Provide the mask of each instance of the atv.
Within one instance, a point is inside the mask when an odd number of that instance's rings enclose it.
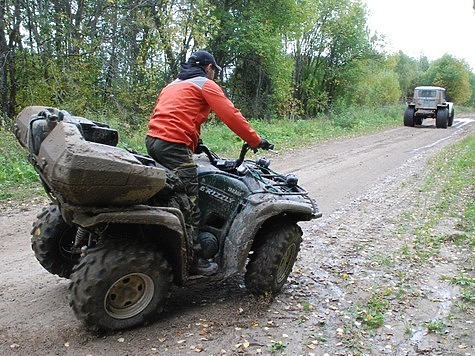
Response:
[[[199,184],[200,230],[198,247],[188,243],[182,211],[187,206],[169,206],[170,197],[182,193],[179,182],[173,174],[146,155],[118,147],[118,132],[105,125],[52,107],[26,107],[16,118],[14,129],[17,139],[28,151],[28,160],[34,167],[51,201],[38,216],[32,230],[32,248],[38,261],[48,272],[70,280],[70,304],[77,318],[90,328],[100,330],[117,330],[134,327],[153,320],[161,313],[171,292],[172,284],[181,286],[202,281],[220,281],[244,273],[245,284],[249,291],[257,295],[278,293],[286,282],[296,259],[302,239],[302,231],[297,222],[322,217],[317,204],[299,184],[296,176],[279,174],[269,168],[270,161],[263,158],[252,161],[244,159],[250,147],[244,144],[238,159],[222,159],[201,143],[196,152]],[[194,253],[218,265],[218,271],[210,276],[193,275],[190,271]]]

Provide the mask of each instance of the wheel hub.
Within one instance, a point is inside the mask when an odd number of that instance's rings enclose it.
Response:
[[[295,256],[297,252],[297,249],[294,243],[293,245],[292,243],[286,251],[282,259],[277,271],[277,283],[280,283],[287,278],[288,274],[290,273],[290,269],[292,268]]]
[[[109,288],[104,301],[106,312],[112,317],[119,319],[125,319],[130,318],[140,313],[148,306],[154,295],[154,287],[153,280],[145,274],[141,273],[134,273],[123,276],[119,279]]]

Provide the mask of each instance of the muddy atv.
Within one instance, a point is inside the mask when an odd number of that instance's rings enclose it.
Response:
[[[271,170],[267,159],[244,160],[249,147],[245,144],[238,159],[222,159],[202,144],[198,147],[196,159],[199,175],[199,202],[201,213],[199,255],[218,264],[218,271],[210,277],[190,274],[194,246],[188,243],[182,211],[187,205],[176,207],[169,204],[170,198],[181,192],[173,174],[147,156],[118,147],[118,132],[105,125],[52,108],[27,106],[18,116],[15,125],[15,134],[21,145],[28,149],[28,161],[34,166],[51,201],[38,216],[32,231],[32,247],[39,262],[48,272],[70,280],[70,303],[76,316],[87,326],[94,329],[115,330],[133,327],[154,320],[164,308],[173,284],[181,286],[206,280],[223,280],[244,272],[245,286],[256,295],[278,293],[286,282],[299,251],[303,233],[297,222],[319,218],[321,214],[316,203],[299,184],[294,174],[285,176]]]

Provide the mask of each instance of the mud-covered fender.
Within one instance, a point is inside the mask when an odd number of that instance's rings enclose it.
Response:
[[[188,266],[190,262],[188,257],[191,256],[186,239],[186,233],[183,215],[179,209],[166,207],[155,207],[144,205],[136,205],[128,208],[83,209],[63,207],[63,216],[65,220],[87,229],[102,224],[120,224],[150,226],[157,228],[152,230],[158,232],[152,236],[144,236],[151,241],[162,238],[168,240],[167,246],[173,246],[172,251],[163,251],[165,256],[174,267],[175,282],[180,283],[187,279]]]
[[[270,219],[277,217],[297,222],[310,220],[322,216],[317,207],[313,207],[307,203],[298,201],[279,199],[269,199],[269,195],[262,195],[258,194],[249,198],[247,203],[236,217],[228,232],[223,248],[223,256],[224,256],[222,269],[228,276],[238,271],[243,271],[246,265],[249,252],[250,251],[256,234],[263,224]]]

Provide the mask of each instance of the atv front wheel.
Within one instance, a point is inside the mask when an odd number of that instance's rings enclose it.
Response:
[[[171,267],[165,258],[151,246],[142,246],[121,240],[122,241],[110,241],[99,247],[90,249],[87,254],[75,268],[72,273],[70,286],[71,296],[71,305],[77,317],[86,325],[93,328],[103,330],[117,330],[133,327],[154,319],[163,309],[169,295],[173,277]]]
[[[77,228],[69,225],[64,221],[57,205],[49,205],[37,216],[37,220],[33,225],[31,243],[32,248],[39,263],[49,272],[65,278],[69,278],[74,265],[79,261],[79,254],[73,254],[72,249],[74,245]]]
[[[267,293],[275,294],[279,292],[286,281],[292,269],[300,248],[302,232],[299,226],[294,223],[281,223],[271,227],[256,236],[256,241],[257,245],[250,257],[245,276],[245,282],[246,286],[253,294],[260,295]]]

